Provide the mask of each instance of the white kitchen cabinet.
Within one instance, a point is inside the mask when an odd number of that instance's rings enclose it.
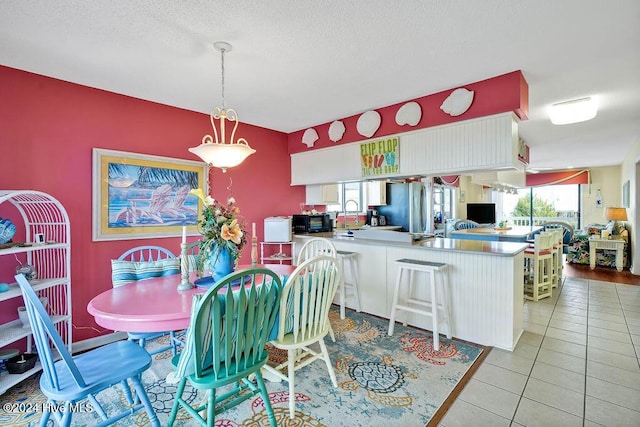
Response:
[[[306,185],[306,205],[317,205],[338,204],[338,184],[324,184],[320,185]]]
[[[70,225],[66,210],[55,198],[43,192],[27,190],[0,190],[0,203],[4,217],[10,218],[19,230],[16,236],[22,236],[20,230],[23,225],[25,231],[24,238],[25,244],[12,246],[8,244],[0,246],[0,261],[9,264],[28,264],[34,267],[37,274],[35,279],[30,280],[31,285],[41,299],[46,298],[46,309],[69,351],[72,344],[70,264]],[[27,337],[27,353],[32,351],[33,337],[30,327],[24,327],[15,312],[16,319],[0,325],[0,349]],[[41,364],[37,363],[35,367],[22,374],[9,374],[3,371],[0,376],[0,396],[8,389],[41,369]],[[7,304],[9,300],[19,299],[22,304],[22,294],[11,273],[8,277],[0,278],[9,284],[9,290],[0,294],[0,307]],[[33,243],[41,233],[43,239],[43,243]],[[12,204],[20,215],[16,215],[7,204]],[[22,217],[22,224],[17,220]]]
[[[386,199],[386,181],[372,181],[366,183],[367,191],[367,204],[370,206],[379,206],[387,204]]]
[[[518,158],[520,143],[518,132],[518,119],[511,111],[490,116],[483,117],[372,139],[373,142],[397,136],[399,143],[399,156],[397,160],[400,170],[396,173],[377,176],[363,176],[361,164],[361,145],[365,140],[324,148],[291,154],[291,185],[301,185],[320,184],[330,182],[343,182],[402,177],[418,175],[423,176],[463,174],[491,170],[523,170],[525,165]]]

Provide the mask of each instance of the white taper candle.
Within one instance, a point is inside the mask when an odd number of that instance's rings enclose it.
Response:
[[[184,226],[182,228],[182,243],[186,243],[186,238],[187,228],[188,227]]]

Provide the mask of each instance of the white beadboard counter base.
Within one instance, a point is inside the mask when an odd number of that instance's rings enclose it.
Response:
[[[332,233],[318,233],[305,235],[294,235],[294,240],[303,243],[306,239],[314,237],[329,237],[338,250],[358,252],[358,269],[362,311],[389,319],[397,272],[395,260],[403,258],[446,263],[450,265],[449,276],[452,335],[457,338],[488,346],[492,346],[511,351],[514,349],[523,331],[523,305],[524,249],[528,246],[522,243],[478,241],[458,239],[436,239],[410,244],[375,240],[338,238]],[[396,321],[403,322],[406,315],[409,324],[432,331],[431,318],[402,312]],[[428,286],[418,289],[418,297],[426,297]],[[416,272],[416,284],[421,282],[424,273]],[[347,305],[352,307],[353,300],[348,300]]]

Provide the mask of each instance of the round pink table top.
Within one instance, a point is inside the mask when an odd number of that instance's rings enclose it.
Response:
[[[181,275],[164,276],[135,282],[105,291],[95,297],[88,303],[87,310],[94,317],[97,324],[105,328],[116,331],[135,332],[159,332],[184,329],[188,327],[190,319],[193,294],[206,292],[208,289],[195,288],[178,292],[177,288],[181,281]],[[281,264],[258,265],[268,268],[280,276],[290,274],[296,266]],[[190,282],[193,283],[197,278],[195,273],[190,273]],[[238,270],[250,268],[250,265],[239,265]]]

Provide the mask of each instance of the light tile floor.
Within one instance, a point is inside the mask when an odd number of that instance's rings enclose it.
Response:
[[[576,278],[565,278],[564,284],[553,292],[553,297],[536,302],[526,302],[524,309],[525,331],[514,352],[493,349],[451,407],[439,425],[444,427],[463,426],[633,426],[640,427],[640,286],[636,286]]]

